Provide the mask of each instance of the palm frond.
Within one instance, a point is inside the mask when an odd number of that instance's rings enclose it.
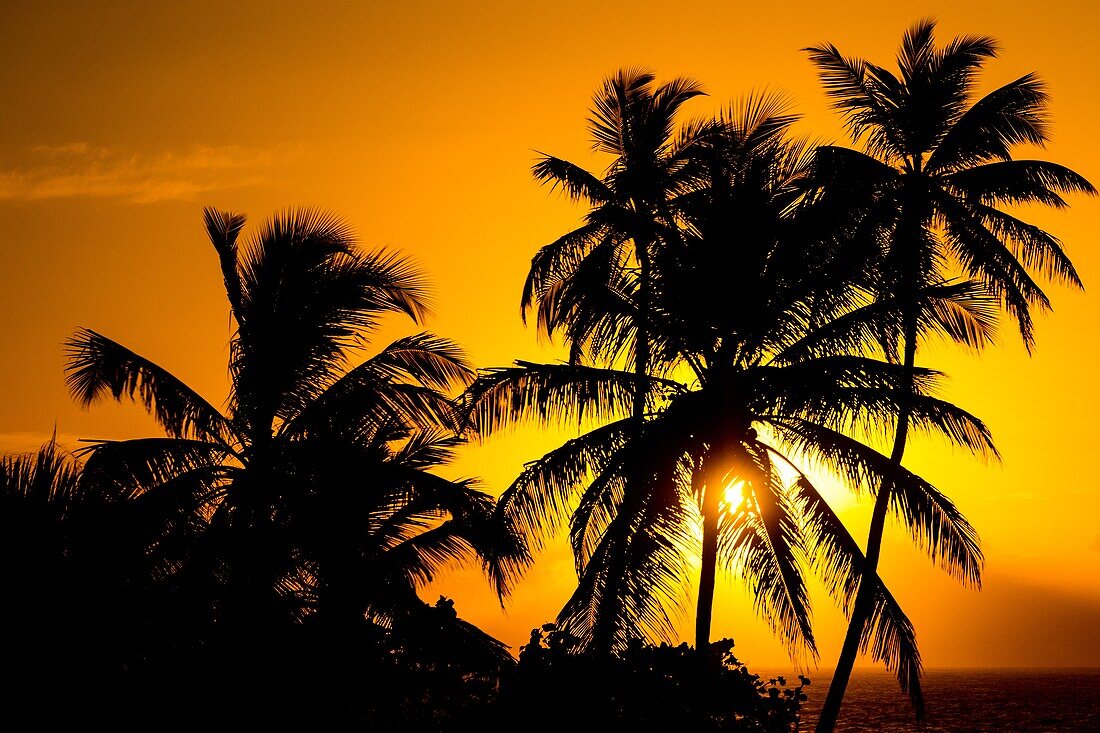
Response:
[[[459,387],[469,386],[477,375],[463,350],[454,341],[425,332],[401,338],[385,347],[382,351],[366,362],[381,378],[394,381],[405,380],[444,392]]]
[[[943,214],[944,235],[947,245],[969,275],[982,280],[1000,300],[1017,322],[1026,348],[1030,349],[1034,341],[1034,326],[1030,310],[1033,305],[1045,311],[1050,309],[1049,299],[1022,264],[986,224],[977,210],[949,197],[940,197],[938,203]]]
[[[601,467],[581,494],[569,522],[569,536],[578,578],[582,575],[599,546],[608,527],[619,512],[632,477],[630,468],[626,465],[633,451],[621,450]]]
[[[966,280],[939,286],[926,292],[922,297],[925,306],[921,315],[921,330],[925,331],[924,324],[930,322],[932,333],[941,333],[958,343],[977,350],[995,342],[999,317],[999,301],[986,285],[980,281]]]
[[[786,443],[811,459],[829,467],[847,479],[853,488],[870,487],[890,491],[891,504],[899,518],[907,525],[912,535],[937,565],[964,584],[980,585],[983,558],[975,530],[951,502],[930,483],[876,451],[841,433],[808,421],[789,419],[772,419],[767,422]]]
[[[1007,204],[1036,203],[1057,208],[1068,206],[1060,194],[1067,193],[1082,193],[1094,195],[1097,191],[1087,179],[1066,167],[1045,161],[1016,159],[985,163],[948,174],[944,177],[948,185],[959,190],[961,194],[988,204]]]
[[[872,610],[861,641],[861,649],[865,654],[869,648],[873,659],[883,662],[888,669],[894,672],[902,691],[908,694],[917,722],[925,720],[926,711],[921,682],[922,666],[913,625],[884,584],[878,580]]]
[[[130,500],[158,491],[165,485],[191,472],[205,472],[217,466],[221,478],[229,477],[235,470],[231,462],[232,454],[222,446],[208,442],[175,438],[140,438],[120,441],[100,441],[81,449],[80,453],[86,456],[82,479],[90,484],[109,489],[120,500]],[[214,497],[199,497],[195,499],[199,503],[214,501]],[[203,482],[211,477],[203,473]]]
[[[834,107],[840,111],[848,128],[857,139],[869,137],[873,149],[891,159],[901,158],[906,152],[905,142],[892,122],[892,108],[897,102],[889,100],[889,91],[884,82],[889,83],[889,74],[861,59],[847,58],[831,43],[803,49],[816,67],[826,92],[833,100]]]
[[[570,422],[579,424],[588,418],[606,420],[624,417],[629,414],[636,378],[632,373],[579,365],[517,362],[517,366],[484,370],[467,391],[463,401],[477,431],[487,434],[530,420],[542,425],[553,425]],[[650,377],[645,384],[654,397],[681,388],[676,382]]]
[[[980,587],[984,559],[977,532],[950,499],[926,482],[912,482],[902,486],[894,485],[890,493],[891,505],[899,519],[908,525],[911,534],[919,545],[930,555],[935,563],[963,584]]]
[[[582,264],[594,250],[603,243],[607,249],[614,246],[615,238],[604,223],[590,221],[540,249],[532,259],[521,297],[521,315],[526,323],[527,314],[534,304],[545,300],[550,289],[575,276]],[[550,318],[543,330],[550,334],[556,324],[556,319]]]
[[[71,394],[82,406],[87,407],[109,394],[116,400],[126,397],[139,402],[151,412],[168,434],[174,437],[200,437],[228,444],[234,439],[232,427],[217,409],[168,371],[105,336],[83,327],[66,341],[66,381]]]
[[[613,194],[599,178],[573,163],[550,155],[541,154],[538,160],[532,167],[532,174],[538,182],[551,185],[551,190],[559,188],[573,201],[586,201],[596,204],[607,203],[613,199]]]
[[[435,427],[429,427],[414,432],[393,457],[394,463],[419,469],[446,464],[452,461],[456,454],[456,450],[466,443],[465,438]]]
[[[1037,272],[1047,279],[1063,283],[1079,289],[1084,287],[1076,268],[1070,260],[1059,239],[1035,225],[1029,224],[1011,215],[990,207],[978,206],[977,213],[985,226],[992,234],[1005,243],[1012,254],[1024,267]]]
[[[571,440],[537,460],[526,464],[519,477],[500,495],[496,511],[517,527],[534,549],[540,549],[548,535],[564,521],[572,506],[574,497],[579,493],[589,479],[603,472],[625,443],[632,426],[630,418],[599,427]]]
[[[620,649],[639,635],[652,640],[669,640],[675,631],[670,613],[683,603],[687,577],[683,548],[689,547],[692,539],[685,535],[684,497],[676,495],[675,482],[657,481],[647,487],[638,487],[620,507],[602,535],[579,579],[577,588],[559,614],[559,626],[578,638],[586,648],[610,643],[611,648]]]
[[[294,417],[280,425],[279,434],[290,437],[308,434],[339,434],[370,440],[373,436],[396,437],[406,429],[426,429],[441,428],[454,431],[461,430],[462,420],[452,401],[435,389],[417,384],[390,381],[393,372],[368,361],[348,372],[309,401]]]
[[[982,97],[957,119],[926,162],[926,169],[932,172],[948,172],[984,162],[1010,159],[1012,147],[1019,144],[1043,145],[1049,136],[1045,109],[1049,98],[1045,86],[1035,74],[1028,74]]]
[[[918,719],[924,718],[924,701],[920,683],[921,662],[912,625],[896,601],[877,576],[864,576],[865,559],[856,541],[836,514],[805,475],[801,475],[792,488],[793,499],[803,518],[807,548],[807,557],[829,592],[847,616],[851,615],[861,580],[875,585],[873,608],[861,638],[861,652],[872,652],[872,658],[881,662],[896,675],[901,689],[909,695]]]
[[[595,150],[615,155],[624,155],[629,151],[631,139],[636,134],[635,129],[638,113],[652,97],[652,85],[656,76],[646,69],[621,69],[613,76],[606,78],[595,95],[588,122],[589,129]]]
[[[900,52],[897,59],[897,64],[903,76],[903,80],[908,84],[912,83],[931,63],[935,56],[934,38],[935,20],[930,18],[920,19],[904,33]]]
[[[13,506],[9,502],[26,503],[53,514],[60,521],[82,503],[81,466],[61,450],[55,439],[51,439],[36,452],[23,455],[0,455],[0,496],[7,507]]]
[[[426,284],[417,269],[402,255],[384,250],[367,253],[359,252],[349,226],[329,213],[306,209],[288,211],[266,221],[241,251],[242,308],[238,316],[240,331],[232,346],[232,370],[236,403],[245,406],[251,414],[245,416],[254,429],[270,429],[273,421],[292,419],[339,375],[346,365],[347,349],[360,345],[364,337],[377,327],[380,318],[387,313],[403,313],[419,322],[428,312]]]
[[[833,356],[820,358],[785,367],[747,370],[745,384],[752,384],[755,393],[766,397],[771,403],[757,413],[760,419],[795,417],[842,431],[859,430],[870,433],[890,430],[898,415],[906,411],[913,426],[939,435],[977,455],[987,458],[999,457],[988,429],[978,418],[950,403],[933,396],[939,374],[932,370],[918,368],[910,369],[865,358]]]
[[[806,553],[793,507],[766,450],[754,444],[747,446],[750,470],[746,503],[733,517],[723,522],[720,537],[721,552],[733,566],[740,566],[753,588],[756,610],[782,639],[792,655],[804,649],[817,658],[817,648],[812,630],[810,600],[800,568]]]
[[[238,270],[238,252],[237,239],[246,222],[246,215],[219,211],[211,207],[205,207],[203,211],[204,224],[209,238],[218,255],[227,297],[231,307],[231,311],[235,318],[240,318],[242,296],[240,274]]]
[[[416,534],[397,545],[386,553],[387,564],[392,568],[391,572],[400,573],[400,577],[406,578],[411,587],[419,589],[432,582],[439,572],[445,569],[459,566],[468,561],[473,554],[473,549],[468,540],[459,530],[461,524],[447,520],[438,526]]]
[[[653,93],[650,109],[646,110],[647,133],[650,139],[646,149],[664,152],[673,140],[675,119],[679,108],[686,102],[693,98],[705,95],[702,85],[696,80],[684,77],[677,77],[663,84]]]
[[[420,520],[425,514],[436,517],[441,510],[449,517],[438,528],[454,539],[463,541],[469,551],[479,559],[488,578],[501,599],[507,595],[531,560],[527,542],[511,522],[502,519],[491,497],[475,488],[476,482],[470,479],[451,481],[420,470],[411,471],[392,461],[385,470],[391,477],[388,482],[392,485],[407,484],[410,494],[390,517],[382,534],[406,538],[393,548],[399,550],[410,542],[418,549],[417,538],[423,535],[425,526]],[[411,574],[423,579],[423,552],[418,552],[412,555],[419,568]],[[460,552],[456,552],[450,561],[464,560]]]

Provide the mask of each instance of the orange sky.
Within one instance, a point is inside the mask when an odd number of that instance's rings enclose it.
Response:
[[[663,78],[688,74],[702,80],[711,96],[688,103],[688,114],[705,115],[755,87],[788,91],[805,117],[802,129],[828,141],[843,137],[800,47],[824,41],[885,64],[892,58],[902,30],[920,15],[937,16],[941,41],[961,32],[993,35],[1004,49],[984,78],[992,86],[1036,69],[1053,92],[1054,142],[1044,154],[1100,183],[1100,155],[1096,143],[1100,66],[1093,48],[1100,12],[1092,3],[779,3],[695,2],[688,8],[644,2],[564,2],[547,3],[347,3],[305,8],[301,3],[195,3],[171,8],[142,3],[4,4],[0,12],[0,433],[0,451],[33,448],[57,422],[64,439],[137,437],[154,429],[139,409],[109,405],[84,413],[72,405],[63,386],[61,341],[79,324],[100,330],[169,368],[215,401],[225,397],[228,317],[215,258],[201,231],[202,204],[247,212],[255,221],[285,205],[327,206],[351,220],[366,244],[398,246],[421,262],[436,284],[437,314],[429,327],[464,343],[480,366],[559,357],[519,323],[517,299],[534,250],[575,224],[579,211],[533,183],[528,170],[537,148],[597,168],[583,125],[590,95],[603,76],[624,65],[646,64]],[[1006,333],[1005,345],[978,358],[932,348],[921,359],[952,374],[949,396],[990,423],[1005,461],[988,467],[933,444],[916,446],[907,460],[956,500],[982,534],[988,559],[985,591],[959,590],[910,547],[896,526],[887,535],[883,574],[914,621],[928,666],[1100,665],[1100,530],[1095,522],[1093,465],[1100,395],[1093,387],[1100,298],[1051,288],[1057,314],[1041,321],[1033,358]],[[558,611],[574,579],[564,546],[548,550],[503,614],[473,573],[456,574],[433,589],[456,598],[461,614],[514,645]],[[728,582],[720,589],[714,633],[736,637],[739,655],[756,666],[785,664],[784,651],[752,613],[746,593]],[[1066,240],[1087,286],[1100,284],[1100,201],[1079,199],[1068,212],[1036,212],[1032,218]],[[560,436],[520,433],[468,451],[458,468],[499,489]],[[843,629],[841,617],[818,592],[815,625],[825,666],[835,659]],[[869,510],[838,490],[831,494],[854,533],[863,539]]]

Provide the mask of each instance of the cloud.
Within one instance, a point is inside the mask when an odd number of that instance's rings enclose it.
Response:
[[[85,155],[92,151],[91,145],[87,142],[72,142],[54,146],[40,145],[33,148],[32,152],[49,157],[57,157],[69,155]],[[107,150],[101,148],[100,151]]]
[[[268,178],[264,174],[297,156],[299,150],[289,145],[274,149],[252,149],[239,146],[212,146],[195,144],[187,148],[150,154],[135,153],[124,149],[95,146],[87,142],[71,142],[58,145],[35,147],[30,151],[36,164],[23,168],[0,169],[0,200],[40,200],[79,197],[113,198],[135,203],[149,203],[171,200],[191,200],[203,192],[260,185]]]

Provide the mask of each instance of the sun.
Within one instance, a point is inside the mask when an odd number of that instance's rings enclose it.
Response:
[[[725,511],[730,512],[735,512],[740,507],[744,500],[744,490],[745,486],[743,480],[735,480],[726,486],[723,493],[723,503]]]

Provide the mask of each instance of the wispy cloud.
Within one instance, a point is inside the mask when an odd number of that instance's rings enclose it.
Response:
[[[96,146],[86,142],[70,142],[51,146],[39,146],[31,150],[33,163],[25,167],[0,169],[0,200],[36,200],[81,197],[114,198],[136,203],[148,203],[170,200],[190,200],[205,192],[258,185],[264,182],[272,170],[296,157],[299,151],[296,147],[286,146],[274,149],[251,149],[246,147],[194,145],[183,149],[141,154],[122,149]]]

